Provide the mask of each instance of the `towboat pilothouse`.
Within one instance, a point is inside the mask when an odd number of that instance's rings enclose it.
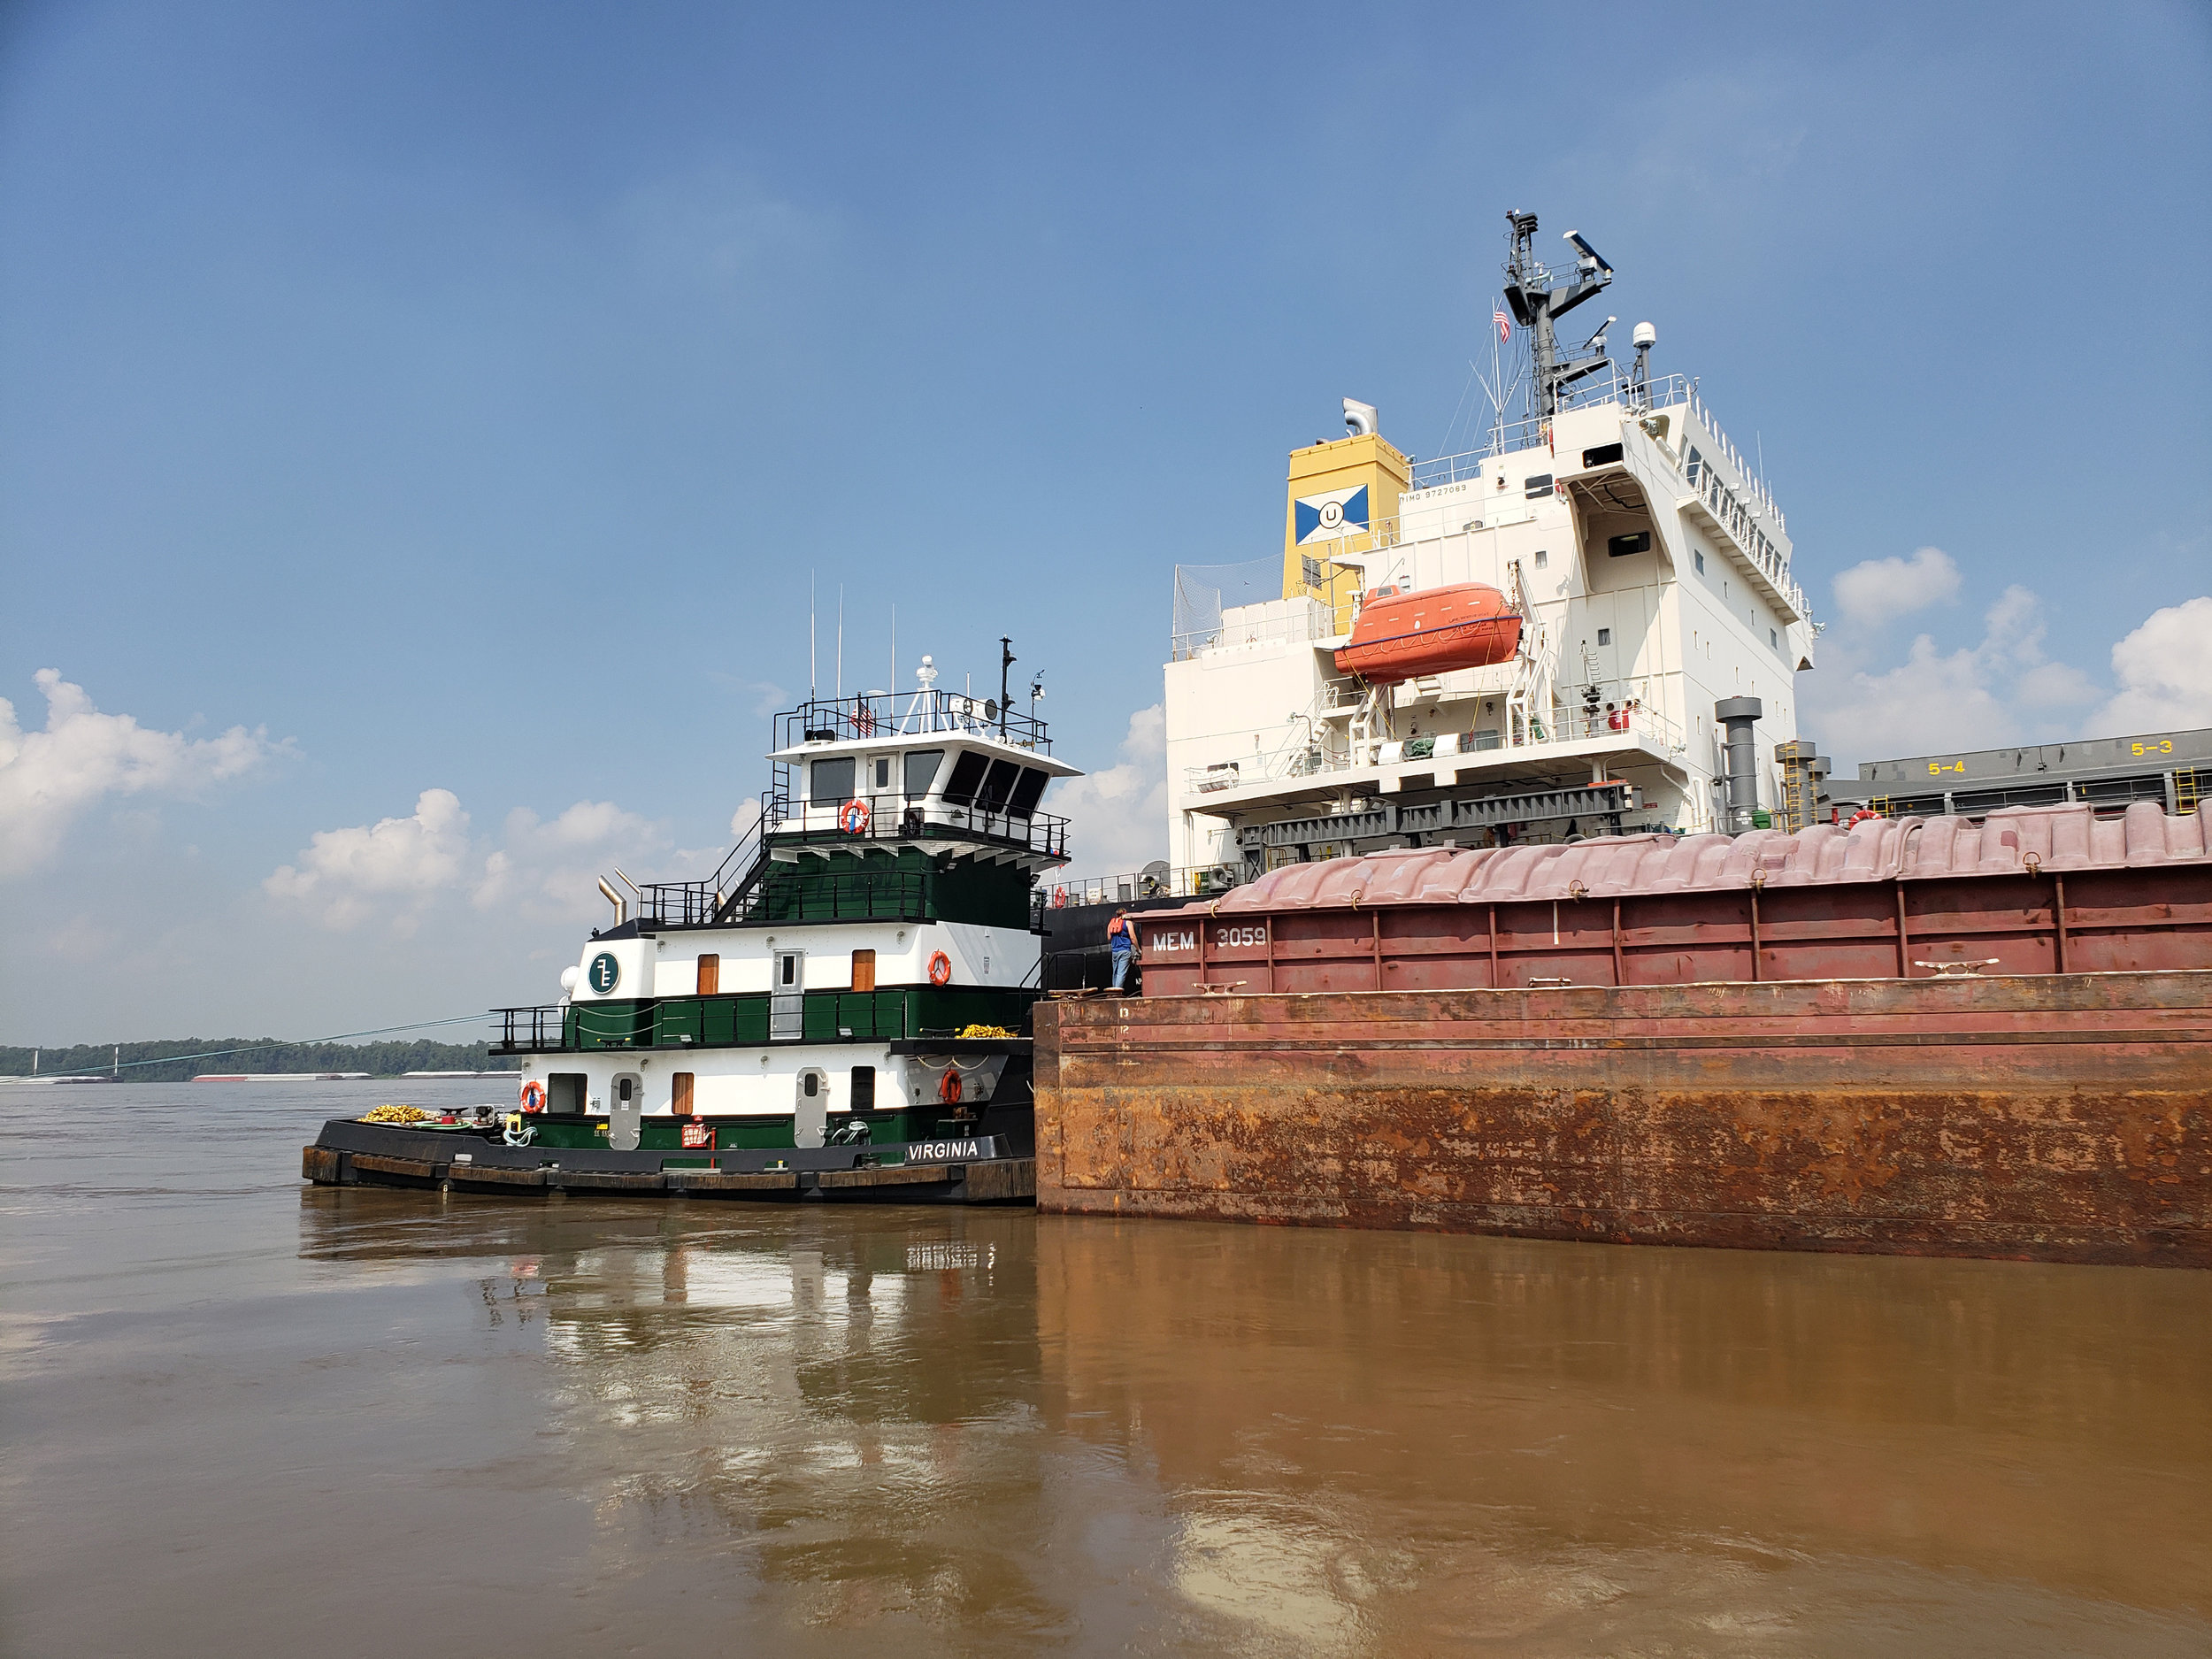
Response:
[[[709,878],[672,883],[600,884],[615,913],[562,974],[558,1002],[495,1010],[495,1052],[518,1059],[523,1079],[515,1108],[451,1123],[333,1121],[305,1155],[306,1177],[320,1183],[689,1193],[766,1197],[1024,1202],[1033,1193],[1030,1011],[1038,993],[1040,950],[1029,909],[1033,881],[1067,859],[1066,821],[1041,810],[1048,784],[1078,771],[1052,757],[1045,723],[993,700],[940,690],[926,657],[915,691],[812,700],[776,717],[772,778],[754,830]]]

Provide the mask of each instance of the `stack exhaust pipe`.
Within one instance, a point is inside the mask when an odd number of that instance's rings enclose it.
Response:
[[[1752,697],[1739,697],[1719,701],[1715,706],[1715,718],[1725,729],[1726,830],[1730,834],[1740,834],[1755,828],[1757,806],[1756,761],[1754,726],[1763,715],[1762,700]]]

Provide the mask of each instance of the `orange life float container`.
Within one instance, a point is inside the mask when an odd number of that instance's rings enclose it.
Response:
[[[1501,591],[1484,583],[1463,583],[1409,592],[1388,586],[1372,590],[1363,602],[1347,645],[1334,653],[1337,669],[1379,683],[1389,683],[1466,668],[1493,665],[1511,659],[1518,649],[1523,621]]]

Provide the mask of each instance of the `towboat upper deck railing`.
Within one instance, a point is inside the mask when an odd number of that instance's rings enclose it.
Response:
[[[934,688],[899,693],[872,692],[826,699],[815,698],[775,717],[775,748],[783,751],[810,742],[841,742],[943,733],[994,738],[1016,747],[1048,755],[1052,751],[1047,723],[1033,715],[1001,707],[995,699]]]
[[[926,894],[913,873],[887,870],[801,881],[802,868],[820,853],[864,850],[887,843],[982,843],[1055,863],[1067,856],[1068,819],[1048,812],[1014,810],[1012,803],[976,798],[962,801],[892,791],[860,795],[831,803],[764,795],[763,819],[710,879],[644,884],[637,889],[640,922],[662,926],[741,926],[754,922],[917,919]],[[849,811],[855,800],[866,809],[861,815]]]

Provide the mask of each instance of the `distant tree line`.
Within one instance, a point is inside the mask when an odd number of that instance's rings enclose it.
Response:
[[[123,1080],[153,1082],[183,1081],[201,1073],[301,1073],[356,1071],[391,1077],[411,1071],[461,1071],[513,1065],[511,1059],[490,1060],[485,1041],[465,1045],[425,1041],[386,1041],[357,1044],[282,1042],[277,1040],[230,1037],[80,1045],[38,1050],[39,1074],[96,1071],[105,1075],[119,1057]],[[0,1077],[32,1074],[34,1049],[27,1047],[0,1047]]]

